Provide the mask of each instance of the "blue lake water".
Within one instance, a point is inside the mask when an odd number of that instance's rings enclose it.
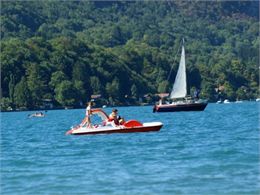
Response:
[[[259,109],[260,103],[254,102],[246,102],[239,104],[209,104],[204,112],[152,113],[152,106],[138,107],[118,107],[119,113],[127,119],[137,119],[142,122],[161,121],[164,125],[160,132],[142,133],[98,135],[78,136],[65,136],[65,132],[72,126],[80,122],[85,114],[85,109],[71,110],[62,110],[48,111],[45,118],[34,118],[28,119],[27,115],[34,112],[23,112],[1,113],[1,182],[0,195],[12,194],[16,195],[31,194],[113,194],[127,195],[138,194],[146,195],[161,194],[260,194],[259,131]],[[106,108],[105,111],[110,112],[113,108]]]

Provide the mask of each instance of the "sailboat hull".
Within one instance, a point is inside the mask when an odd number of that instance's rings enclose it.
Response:
[[[153,112],[171,112],[188,111],[202,111],[206,108],[207,104],[208,103],[182,103],[180,104],[169,104],[155,105],[153,109]]]

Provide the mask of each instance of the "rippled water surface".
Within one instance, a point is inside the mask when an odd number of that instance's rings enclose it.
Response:
[[[142,122],[161,121],[164,125],[160,132],[78,136],[65,136],[65,132],[72,126],[80,122],[86,112],[82,109],[76,110],[62,110],[48,111],[45,118],[34,118],[28,119],[27,115],[33,112],[23,112],[1,113],[1,183],[0,194],[40,194],[120,194],[124,195],[141,194],[149,195],[156,194],[260,194],[259,163],[259,103],[253,102],[246,102],[239,104],[209,104],[204,112],[152,113],[152,107],[119,107],[119,113],[127,119],[137,119]],[[113,108],[106,108],[107,113]]]

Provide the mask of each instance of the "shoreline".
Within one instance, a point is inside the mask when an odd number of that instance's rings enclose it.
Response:
[[[29,109],[7,110],[0,110],[0,112],[22,112],[39,111],[44,111],[59,110],[63,110],[80,109],[85,109],[85,107],[58,107],[54,108],[45,108],[47,109],[39,108]],[[126,105],[122,105],[110,106],[105,105],[107,106],[104,108],[122,107],[139,106],[153,106],[156,104],[135,104],[129,105],[130,104]],[[241,100],[243,101],[239,103],[250,102],[260,102],[260,101],[254,100],[250,99],[252,100]],[[103,108],[101,105],[100,107],[96,106],[92,108],[99,108],[103,109]],[[214,104],[218,104],[217,102],[209,102],[207,103]],[[236,103],[236,101],[231,101],[228,103]],[[219,103],[221,104],[225,104],[226,103],[221,102],[223,103]]]
[[[48,108],[44,109],[42,108],[36,109],[38,108],[32,109],[24,109],[18,110],[20,109],[16,110],[0,110],[0,112],[22,112],[39,111],[43,111],[60,110],[64,110],[81,109],[85,109],[85,107],[59,107],[57,108]],[[110,106],[106,106],[105,108],[122,107],[139,106],[152,106],[155,104],[139,105],[134,104],[132,105],[124,105]],[[92,108],[99,108],[104,109],[101,105],[100,107],[99,107],[96,106]]]

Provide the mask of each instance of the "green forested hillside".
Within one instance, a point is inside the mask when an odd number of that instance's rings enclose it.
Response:
[[[219,98],[227,98],[231,100],[256,98],[258,94],[259,50],[259,2],[255,1],[140,1],[99,1],[95,2],[81,1],[19,1],[15,2],[7,1],[1,1],[1,65],[2,111],[10,106],[14,108],[39,108],[44,100],[49,99],[53,101],[56,106],[79,106],[89,100],[91,94],[99,94],[111,104],[119,104],[134,103],[146,94],[153,94],[170,91],[177,69],[179,59],[176,55],[182,38],[185,38],[186,56],[189,86],[191,93],[194,88],[201,88],[201,96],[215,102]],[[172,65],[174,70],[168,79]],[[221,89],[217,94],[216,88]],[[151,98],[145,101],[152,101]]]

